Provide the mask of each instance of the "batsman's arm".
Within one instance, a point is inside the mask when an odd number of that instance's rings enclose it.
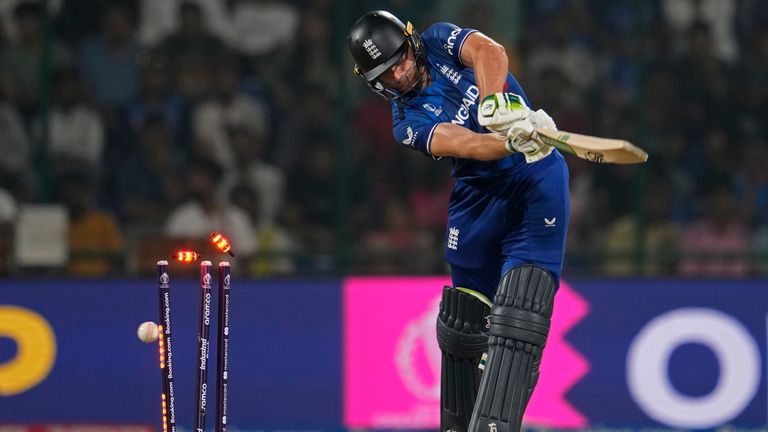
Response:
[[[500,159],[510,154],[506,146],[507,137],[493,133],[476,133],[469,129],[447,122],[437,124],[434,130],[429,148],[432,155],[439,157],[443,156],[484,161]]]
[[[508,68],[508,58],[504,47],[489,37],[479,32],[474,32],[468,36],[463,46],[459,55],[461,60],[465,65],[474,69],[476,81],[480,91],[479,100],[483,100],[488,95],[504,91]]]

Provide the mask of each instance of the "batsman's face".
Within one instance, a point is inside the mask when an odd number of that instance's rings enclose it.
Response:
[[[377,78],[386,86],[401,92],[405,92],[411,89],[420,77],[417,70],[416,63],[412,49],[408,47],[405,53],[399,61]]]

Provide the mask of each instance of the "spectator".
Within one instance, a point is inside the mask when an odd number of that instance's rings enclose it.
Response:
[[[105,143],[104,134],[104,123],[100,114],[84,102],[82,86],[78,73],[74,69],[60,70],[54,78],[53,100],[47,120],[47,126],[43,127],[44,118],[40,117],[34,122],[33,129],[37,141],[42,144],[45,138],[44,131],[47,127],[48,141],[47,155],[52,164],[54,172],[58,173],[70,170],[76,167],[85,167],[89,173],[96,175],[100,173],[103,152]]]
[[[738,54],[738,46],[735,33],[735,18],[738,6],[736,0],[661,0],[661,8],[663,17],[678,34],[683,34],[695,26],[697,21],[703,21],[714,30],[714,46],[717,57],[725,61],[733,61]]]
[[[768,227],[768,170],[766,170],[765,163],[768,159],[768,143],[765,139],[755,138],[743,142],[746,156],[742,169],[743,174],[739,176],[742,196],[745,198],[745,202],[750,204],[745,209],[751,213],[748,216],[753,224],[758,227]]]
[[[233,20],[232,25],[235,41],[239,50],[248,55],[262,60],[265,55],[272,54],[280,55],[279,50],[290,47],[297,32],[301,16],[298,10],[288,2],[273,0],[234,0],[232,14]]]
[[[29,1],[21,1],[14,10],[14,16],[18,29],[18,36],[17,41],[9,46],[6,52],[4,61],[0,63],[3,88],[5,95],[17,106],[25,120],[29,120],[39,106],[44,90],[44,76],[45,70],[43,63],[46,53],[46,46],[45,31],[43,25],[45,11],[41,2]],[[64,67],[69,67],[73,65],[72,55],[66,47],[54,38],[50,45],[50,67],[54,71]]]
[[[236,163],[229,130],[234,129],[247,130],[249,134],[260,136],[268,136],[268,118],[265,106],[258,101],[242,91],[241,86],[239,66],[235,58],[230,58],[217,64],[214,75],[215,94],[209,99],[205,101],[194,111],[193,120],[195,141],[198,145],[198,153],[203,156],[212,159],[227,170],[234,168]]]
[[[247,215],[243,210],[231,204],[228,200],[224,201],[218,198],[215,192],[218,186],[222,173],[221,168],[211,161],[200,159],[192,162],[187,171],[186,181],[187,187],[187,201],[174,209],[166,220],[164,232],[169,237],[200,239],[207,239],[213,231],[224,232],[232,239],[236,254],[242,258],[250,257],[257,251],[256,232]]]
[[[299,167],[289,177],[289,196],[302,206],[304,225],[302,231],[302,240],[310,246],[325,251],[331,251],[335,246],[334,225],[336,213],[336,205],[333,199],[336,182],[336,158],[330,142],[321,139],[310,143],[304,150]]]
[[[708,128],[712,123],[711,119],[718,118],[717,124],[732,128],[736,124],[735,112],[722,110],[717,107],[730,103],[729,96],[731,84],[729,78],[732,74],[728,64],[717,57],[714,48],[711,30],[705,23],[699,22],[692,27],[688,36],[687,52],[678,60],[675,70],[676,77],[687,77],[683,80],[677,78],[677,84],[683,93],[684,103],[683,110],[684,116],[683,121],[692,138],[700,138],[695,136],[696,131]],[[689,72],[696,71],[695,75]]]
[[[136,146],[126,159],[122,161],[118,169],[117,178],[119,200],[122,220],[130,227],[159,227],[172,208],[182,202],[184,192],[182,175],[185,171],[183,158],[174,146],[170,129],[162,116],[152,116],[147,118],[139,132]]]
[[[624,277],[640,275],[651,277],[667,277],[674,274],[680,234],[680,229],[669,219],[670,195],[665,184],[658,180],[648,186],[648,192],[644,197],[644,203],[640,214],[628,213],[617,219],[608,227],[603,246],[607,257],[604,264],[606,275]]]
[[[337,80],[330,80],[326,78],[334,74],[336,64],[333,60],[332,50],[333,46],[332,39],[333,34],[326,16],[317,11],[309,10],[302,15],[301,27],[297,35],[296,49],[293,50],[293,56],[289,67],[301,75],[301,83],[305,86],[322,88],[329,93],[335,90],[338,83]]]
[[[440,171],[421,163],[414,163],[409,165],[410,179],[413,183],[408,189],[407,201],[412,223],[419,228],[442,234],[447,221],[446,206],[453,188],[453,179],[444,175]]]
[[[147,52],[140,56],[139,67],[139,97],[131,106],[128,112],[129,120],[133,131],[141,131],[149,118],[162,118],[173,137],[175,144],[181,137],[182,101],[175,92],[171,84],[172,71],[168,60],[163,54],[157,51]]]
[[[299,251],[298,242],[291,233],[276,220],[266,221],[261,217],[261,206],[257,191],[245,182],[233,187],[230,193],[232,203],[247,213],[256,231],[257,252],[248,263],[248,267],[250,274],[257,277],[280,276],[295,274],[296,270],[295,254]]]
[[[597,66],[600,62],[593,48],[588,29],[595,26],[589,21],[590,14],[584,12],[580,6],[581,2],[569,2],[567,7],[561,9],[549,18],[543,21],[544,31],[542,35],[547,39],[543,42],[536,42],[529,48],[530,56],[523,62],[526,76],[533,78],[546,69],[555,69],[564,75],[568,82],[573,84],[576,98],[581,97],[595,82],[598,76]]]
[[[747,45],[748,49],[739,63],[739,74],[737,80],[737,86],[740,98],[736,101],[739,107],[739,132],[744,135],[757,135],[766,132],[764,120],[768,114],[768,28],[757,28],[754,33],[749,34],[750,43]]]
[[[101,18],[101,34],[91,38],[83,44],[80,54],[80,64],[85,78],[96,101],[106,108],[125,108],[137,97],[137,70],[136,59],[141,49],[135,35],[135,18],[130,10],[125,4],[118,2],[112,2],[106,7]]]
[[[699,147],[698,152],[694,151],[688,152],[694,155],[698,154],[696,167],[691,170],[694,172],[696,185],[702,190],[711,190],[725,179],[731,178],[738,170],[740,163],[740,152],[734,148],[735,144],[727,131],[723,129],[716,128],[712,128],[703,132],[703,137]]]
[[[162,43],[162,52],[170,61],[173,68],[178,69],[180,60],[187,57],[197,57],[208,63],[215,63],[225,50],[225,44],[221,39],[209,32],[202,7],[197,1],[182,1],[178,8],[178,30],[168,36]]]
[[[681,241],[682,252],[687,256],[679,263],[679,271],[682,276],[689,277],[746,277],[750,272],[748,254],[750,250],[750,242],[747,228],[731,191],[722,186],[717,186],[706,198],[708,206],[704,216],[694,221],[684,229]]]
[[[182,104],[182,129],[191,127],[184,123],[184,116],[187,115],[191,116],[195,109],[208,95],[211,90],[213,78],[211,71],[211,66],[198,57],[190,56],[180,60],[180,65],[174,72],[173,78],[176,83],[176,88]]]
[[[154,0],[139,0],[141,4],[141,17],[139,25],[139,36],[142,43],[147,46],[155,46],[161,44],[172,33],[182,26],[180,22],[181,17],[180,10],[185,3],[190,3],[200,8],[200,14],[204,19],[204,25],[214,35],[225,42],[231,40],[232,29],[229,2],[224,2],[220,0],[164,0],[160,1]]]
[[[122,262],[123,242],[121,233],[116,220],[109,214],[94,208],[94,190],[92,181],[88,173],[80,172],[61,174],[57,181],[58,189],[58,200],[67,208],[69,216],[69,245],[70,259],[68,267],[68,273],[74,276],[89,277],[101,277],[111,274],[119,269]]]
[[[24,180],[30,176],[29,168],[31,165],[33,154],[33,150],[32,145],[22,118],[18,110],[10,101],[6,100],[2,91],[0,91],[0,138],[0,152],[3,156],[0,160],[0,178],[8,176],[14,178],[20,183],[28,183]]]
[[[282,169],[288,172],[294,170],[300,163],[307,142],[321,140],[330,135],[332,130],[333,110],[329,109],[334,103],[330,96],[321,88],[314,87],[298,90],[290,87],[287,82],[281,82],[273,87],[273,91],[270,99],[274,102],[274,118],[279,119],[270,155],[270,160],[274,160]],[[302,102],[297,104],[297,99]]]
[[[285,193],[285,180],[282,171],[277,167],[267,162],[264,157],[265,138],[247,129],[239,127],[232,127],[227,131],[231,142],[236,165],[231,169],[227,170],[221,185],[221,193],[225,196],[230,196],[233,187],[238,184],[244,184],[253,189],[258,196],[257,202],[258,208],[257,220],[265,224],[274,223],[283,201]]]
[[[364,268],[368,272],[380,274],[390,274],[400,272],[411,273],[423,271],[422,262],[429,243],[424,231],[414,229],[410,222],[410,213],[404,202],[394,196],[378,204],[383,218],[377,226],[372,226],[363,236],[361,243],[362,248],[360,253],[369,258]]]

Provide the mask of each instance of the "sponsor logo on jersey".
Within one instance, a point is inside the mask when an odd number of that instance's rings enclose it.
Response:
[[[544,218],[545,227],[555,227],[556,219],[556,217],[554,217],[550,219]]]
[[[416,132],[415,133],[411,127],[407,127],[406,131],[407,137],[401,142],[405,145],[412,147],[415,145],[415,141],[419,133],[418,131]]]
[[[451,122],[451,123],[459,125],[464,125],[465,121],[469,118],[470,109],[476,102],[479,96],[479,91],[478,87],[474,85],[470,85],[467,89],[463,98],[461,107],[459,108],[455,117]]]
[[[437,116],[439,116],[442,112],[443,111],[442,107],[438,107],[434,105],[429,103],[424,103],[423,106],[426,110],[432,112]]]
[[[450,55],[454,55],[453,51],[456,40],[458,35],[461,31],[463,29],[459,28],[457,28],[452,31],[447,39],[445,44],[443,46]]]

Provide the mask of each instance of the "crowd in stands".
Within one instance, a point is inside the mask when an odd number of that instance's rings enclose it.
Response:
[[[434,161],[404,148],[392,139],[390,106],[353,77],[344,37],[353,20],[367,9],[387,9],[421,29],[438,20],[478,29],[507,46],[511,72],[518,78],[535,108],[546,108],[562,130],[633,140],[652,154],[643,166],[606,166],[571,158],[572,213],[565,275],[737,277],[768,274],[768,121],[768,11],[759,0],[518,0],[391,0],[354,2],[323,0],[61,0],[50,2],[19,0],[2,2],[0,14],[0,274],[25,275],[20,233],[36,232],[24,215],[33,207],[66,209],[65,257],[59,273],[83,277],[148,273],[160,253],[172,253],[172,244],[203,244],[213,231],[224,231],[232,240],[241,270],[253,277],[359,273],[445,273],[443,258],[447,204],[453,183],[448,161]]]

